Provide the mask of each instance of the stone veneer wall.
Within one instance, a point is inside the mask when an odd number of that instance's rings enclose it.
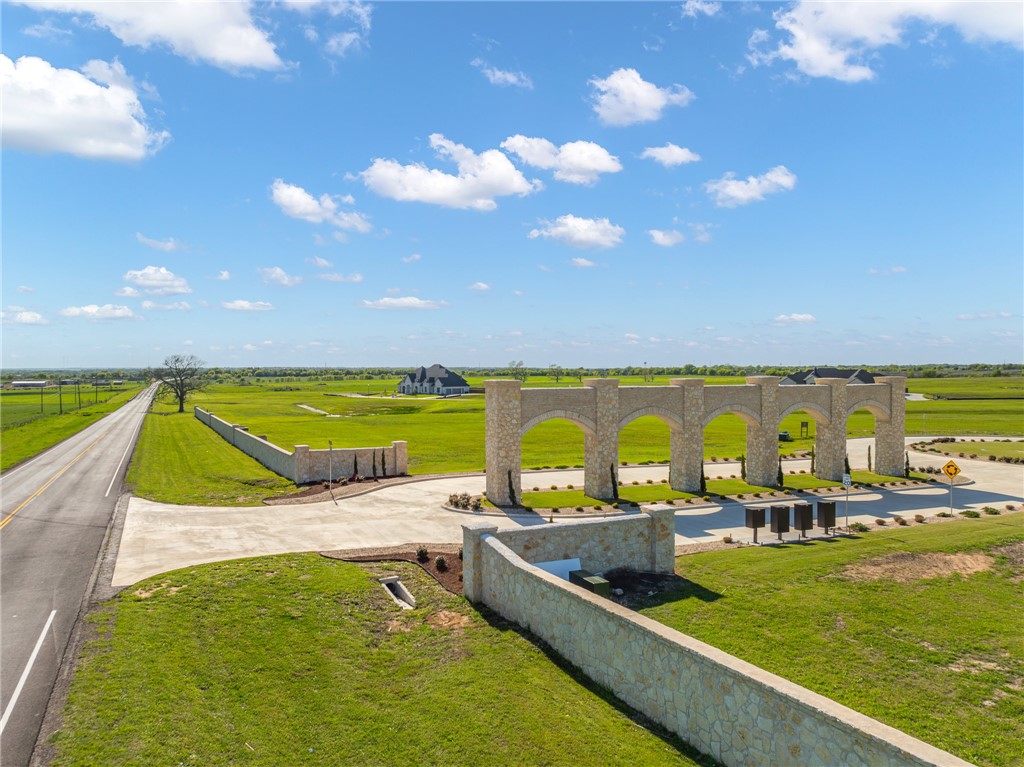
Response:
[[[228,442],[272,471],[299,484],[350,477],[358,465],[358,473],[363,476],[398,476],[408,474],[407,445],[406,441],[395,441],[388,447],[348,448],[310,450],[307,445],[297,445],[293,453],[271,443],[263,437],[251,435],[248,427],[227,422],[196,406],[194,410],[195,417],[210,427]]]
[[[644,533],[666,521],[658,512],[649,518],[629,517],[618,527],[572,522],[501,532],[480,522],[464,525],[464,581],[467,597],[484,604],[533,632],[581,670],[631,706],[671,730],[698,749],[731,766],[780,764],[862,767],[924,766],[969,767],[967,762],[697,640],[600,597],[531,565],[518,551],[535,561],[577,554],[586,569],[595,569],[594,561],[612,563],[638,556],[649,542]],[[616,557],[613,539],[631,534],[639,540],[624,547],[622,558]],[[604,546],[594,536],[604,536]]]

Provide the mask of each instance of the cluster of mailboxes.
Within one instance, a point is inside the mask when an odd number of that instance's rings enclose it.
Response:
[[[792,529],[800,532],[801,537],[805,537],[806,531],[814,528],[813,507],[811,503],[798,503],[791,505],[774,505],[768,508],[770,529],[782,540],[782,534],[788,532]],[[826,533],[835,526],[835,501],[817,501],[817,527],[824,529]],[[757,542],[757,530],[765,526],[765,507],[746,507],[746,527],[754,530],[754,541]],[[792,509],[792,525],[790,515]]]

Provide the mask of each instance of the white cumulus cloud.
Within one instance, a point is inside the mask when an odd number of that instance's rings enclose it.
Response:
[[[3,313],[3,317],[4,321],[15,324],[30,325],[45,325],[50,323],[39,313],[34,311],[24,310],[15,310],[11,307],[12,311]]]
[[[229,270],[222,270],[218,272],[216,279],[220,281],[227,281],[231,278]]]
[[[774,318],[773,323],[777,325],[806,324],[811,324],[817,321],[815,316],[811,314],[801,313],[793,313],[788,315],[779,315]]]
[[[123,286],[115,291],[114,294],[119,297],[125,297],[134,298],[141,295],[138,290],[130,286]]]
[[[422,310],[432,310],[440,308],[447,305],[445,301],[424,300],[411,296],[404,296],[400,297],[386,297],[373,301],[364,300],[360,303],[366,308],[380,310],[399,310],[403,309]]]
[[[811,77],[825,77],[851,83],[873,80],[877,75],[870,65],[878,50],[889,45],[905,45],[908,31],[915,22],[941,27],[953,27],[967,42],[978,44],[1003,43],[1024,48],[1024,5],[1017,2],[997,2],[888,0],[876,3],[830,2],[798,2],[774,13],[775,24],[783,38],[775,44],[767,30],[758,30],[751,36],[748,60],[755,66],[768,64],[778,60],[791,61],[801,73]]]
[[[272,200],[284,213],[290,217],[317,224],[325,222],[341,229],[363,233],[369,232],[373,227],[362,213],[339,210],[338,202],[346,202],[351,197],[336,198],[324,193],[319,198],[315,198],[302,187],[288,183],[279,178],[273,182],[271,189]]]
[[[653,243],[663,247],[670,247],[684,241],[684,236],[681,232],[673,230],[658,230],[652,229],[647,232],[650,236]]]
[[[123,275],[123,279],[142,289],[146,293],[152,295],[166,295],[185,294],[193,292],[185,279],[174,274],[165,268],[150,265],[140,270],[130,270]]]
[[[236,311],[268,311],[274,309],[273,305],[267,302],[261,301],[250,301],[242,299],[238,299],[228,302],[222,302],[221,306],[226,309]]]
[[[664,89],[644,80],[636,70],[631,68],[620,68],[604,79],[595,78],[589,81],[594,90],[593,107],[599,118],[605,124],[615,126],[628,126],[636,123],[654,121],[661,118],[663,110],[669,106],[686,106],[696,97],[686,86],[675,84]]]
[[[469,285],[467,289],[477,291],[486,291],[490,289],[490,285],[486,283],[482,282],[476,282],[471,285]]]
[[[275,70],[284,66],[266,32],[255,25],[250,12],[253,5],[249,2],[192,2],[188,0],[163,0],[159,2],[98,2],[84,3],[77,0],[17,0],[21,4],[40,10],[68,13],[82,19],[89,19],[94,25],[108,30],[125,44],[145,49],[155,46],[165,46],[177,55],[194,61],[199,60],[232,72],[247,69]]]
[[[796,186],[797,176],[782,164],[759,176],[750,176],[744,180],[736,179],[734,173],[727,173],[719,179],[707,182],[704,186],[707,192],[714,200],[717,207],[736,207],[764,199],[766,195],[791,190]]]
[[[699,161],[701,156],[687,148],[680,147],[672,143],[668,143],[661,147],[649,147],[644,149],[640,156],[643,159],[652,159],[668,168]]]
[[[108,304],[100,305],[95,304],[80,306],[70,306],[60,310],[61,315],[67,317],[94,319],[132,319],[136,317],[132,309],[127,306]]]
[[[287,287],[291,287],[302,283],[302,278],[298,276],[290,275],[278,266],[267,268],[259,268],[258,271],[260,273],[265,284],[276,284]]]
[[[543,169],[553,170],[556,179],[570,183],[588,185],[595,183],[601,173],[616,173],[622,170],[622,166],[618,159],[598,144],[587,141],[576,141],[557,146],[546,139],[528,137],[518,134],[505,140],[500,146],[507,151],[514,153],[526,164]]]
[[[409,256],[400,258],[403,263],[414,263],[420,261],[422,258],[421,254],[415,253]]]
[[[522,72],[516,72],[498,69],[487,64],[487,62],[479,58],[475,58],[470,64],[481,71],[491,84],[504,87],[511,86],[520,87],[526,89],[532,89],[533,85],[532,80]]]
[[[191,306],[188,302],[182,301],[162,304],[148,300],[144,300],[141,304],[142,309],[154,311],[187,311],[191,310]]]
[[[721,9],[721,3],[707,0],[686,0],[682,8],[681,12],[683,16],[694,18],[699,15],[712,16],[716,15]]]
[[[611,248],[621,244],[625,232],[624,228],[611,223],[608,218],[592,219],[569,214],[558,217],[554,222],[542,221],[539,228],[531,230],[528,236],[532,239],[542,237],[555,239],[578,249],[599,248]]]
[[[136,161],[156,152],[169,140],[171,134],[151,127],[131,79],[119,62],[89,62],[82,73],[74,70],[57,68],[37,57],[21,57],[15,62],[0,53],[0,89],[3,93],[2,114],[2,138],[4,146],[42,153],[62,152],[89,159]]]
[[[319,268],[331,268],[333,263],[321,257],[317,257],[307,258],[306,262]]]
[[[574,266],[578,268],[592,268],[596,267],[596,263],[585,258],[579,257],[571,259],[570,263]]]
[[[462,209],[468,208],[487,211],[497,208],[495,197],[512,195],[525,196],[542,188],[540,181],[528,181],[503,153],[494,149],[478,154],[465,146],[452,142],[440,134],[432,134],[429,138],[431,146],[441,157],[456,162],[458,174],[454,175],[421,164],[403,165],[394,160],[375,159],[369,168],[360,174],[367,187],[379,195],[401,201],[415,201]]]
[[[325,281],[339,283],[361,283],[363,280],[363,275],[358,273],[354,273],[346,275],[339,273],[325,273],[318,275],[318,278]]]
[[[136,238],[138,242],[151,248],[165,252],[171,252],[185,248],[184,244],[179,242],[172,237],[164,240],[151,239],[136,231]]]

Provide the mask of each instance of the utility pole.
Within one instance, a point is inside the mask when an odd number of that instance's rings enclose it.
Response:
[[[59,408],[59,413],[63,415],[62,398],[62,380],[58,378],[58,386]]]

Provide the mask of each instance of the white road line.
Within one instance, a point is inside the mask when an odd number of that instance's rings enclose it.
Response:
[[[135,438],[143,423],[144,419],[140,419],[138,424],[131,437],[129,440],[124,452],[114,472],[111,480],[104,497],[108,497],[115,482],[122,465],[132,446]]]
[[[56,610],[52,610],[31,654],[27,664],[8,704],[7,709],[0,720],[0,733],[2,733],[12,713],[14,708],[48,631],[56,614]]]

